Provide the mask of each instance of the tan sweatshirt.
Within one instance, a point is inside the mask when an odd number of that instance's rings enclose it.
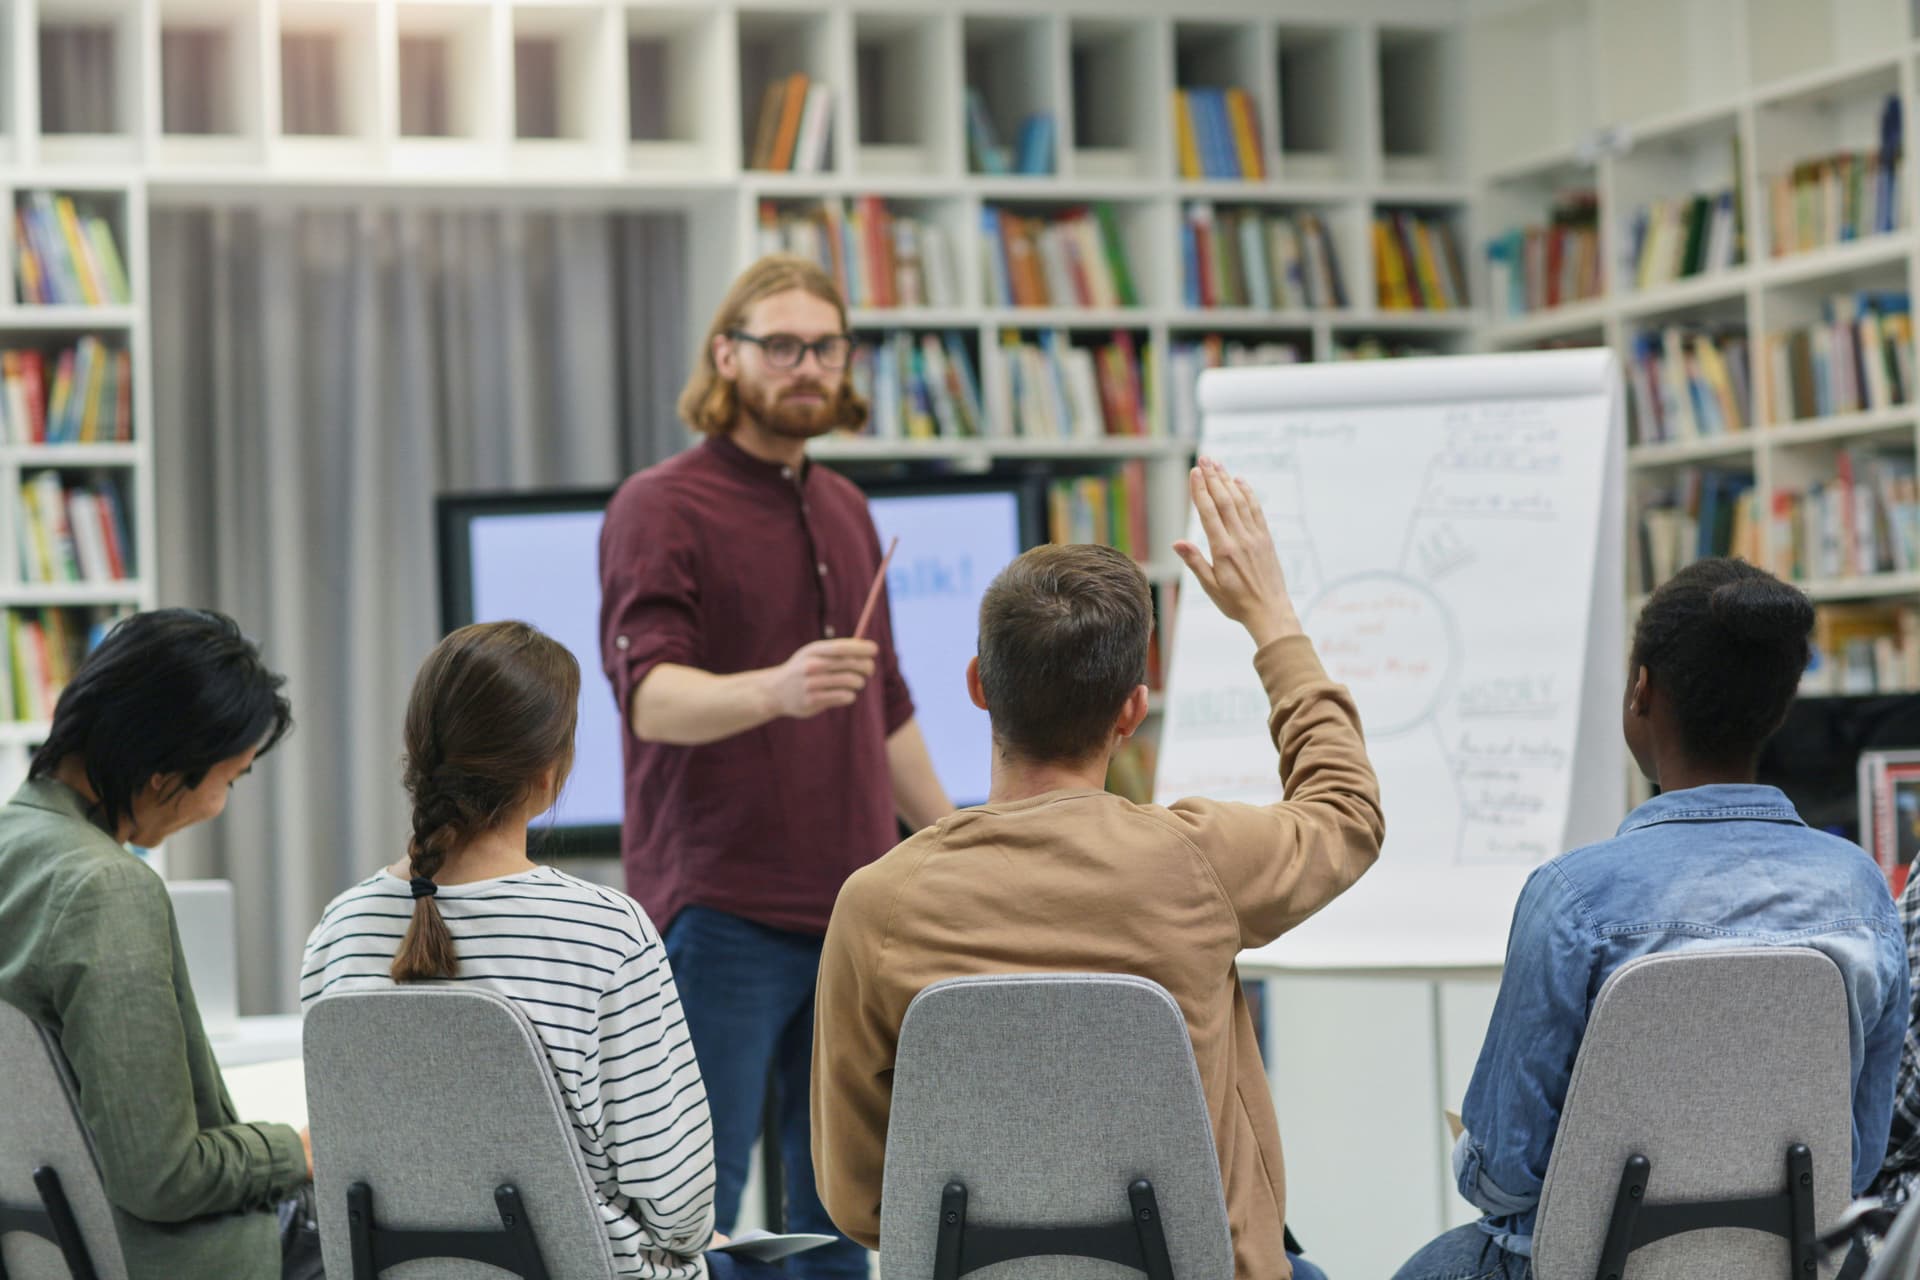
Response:
[[[812,1084],[813,1151],[819,1194],[835,1222],[854,1239],[877,1249],[885,1147],[898,1031],[909,1003],[926,985],[954,976],[1031,971],[1098,971],[1143,975],[1168,989],[1185,1014],[1218,1147],[1239,1280],[1289,1276],[1282,1245],[1286,1194],[1277,1119],[1234,961],[1241,950],[1269,943],[1344,891],[1374,862],[1384,833],[1378,790],[1349,692],[1329,679],[1304,636],[1268,644],[1254,658],[1272,706],[1270,725],[1288,798],[1268,807],[1193,799],[1166,807],[1137,805],[1104,791],[1072,790],[961,811],[908,840],[846,881],[834,909],[819,970]]]

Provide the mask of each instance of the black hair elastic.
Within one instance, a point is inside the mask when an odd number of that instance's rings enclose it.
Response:
[[[438,886],[431,878],[416,876],[411,878],[409,882],[412,896],[416,900],[423,897],[431,897],[436,895]]]

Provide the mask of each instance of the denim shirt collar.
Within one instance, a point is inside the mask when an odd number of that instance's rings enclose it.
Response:
[[[1660,794],[1629,813],[1616,833],[1622,836],[1649,826],[1672,822],[1723,821],[1737,819],[1781,822],[1804,826],[1804,822],[1787,796],[1776,787],[1754,784],[1716,784]]]

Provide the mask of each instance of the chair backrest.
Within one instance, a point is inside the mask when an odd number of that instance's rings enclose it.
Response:
[[[315,1191],[325,1269],[330,1277],[355,1280],[350,1251],[347,1194],[356,1182],[370,1186],[375,1221],[387,1229],[499,1231],[502,1224],[494,1193],[505,1183],[516,1187],[552,1280],[608,1280],[613,1264],[605,1228],[549,1058],[526,1016],[506,997],[472,984],[420,985],[328,995],[307,1009],[303,1034],[306,1083],[316,1172]],[[501,1280],[504,1272],[475,1262],[443,1259],[411,1262],[395,1271],[410,1280]]]
[[[43,1199],[33,1177],[37,1168],[53,1168],[99,1280],[125,1280],[127,1273],[112,1209],[103,1186],[91,1140],[76,1108],[77,1094],[69,1068],[54,1036],[15,1007],[0,1001],[0,1205],[14,1210],[41,1208]],[[0,1239],[0,1257],[8,1280],[70,1280],[70,1270],[56,1245],[35,1235],[16,1231]]]
[[[944,1189],[950,1181],[965,1184],[967,1223],[1008,1227],[1052,1227],[1102,1223],[1129,1218],[1128,1186],[1138,1178],[1152,1182],[1174,1274],[1182,1280],[1232,1280],[1234,1264],[1213,1134],[1182,1011],[1166,990],[1143,978],[1107,974],[1020,974],[950,979],[930,985],[912,1001],[901,1027],[894,1075],[882,1204],[881,1270],[888,1280],[931,1280]],[[1001,1264],[989,1272],[997,1280],[1104,1280],[1136,1274],[1111,1263],[1055,1256]]]
[[[1811,1149],[1816,1222],[1832,1222],[1849,1200],[1851,1175],[1851,1078],[1847,995],[1839,970],[1826,954],[1806,948],[1728,948],[1658,953],[1627,963],[1607,979],[1595,1001],[1574,1067],[1542,1193],[1533,1246],[1537,1280],[1593,1280],[1626,1162],[1637,1154],[1651,1163],[1644,1199],[1649,1205],[1760,1196],[1786,1191],[1788,1148],[1800,1143]],[[1632,1253],[1624,1280],[1742,1280],[1788,1274],[1788,1246],[1782,1238],[1761,1231],[1719,1228],[1671,1236]]]

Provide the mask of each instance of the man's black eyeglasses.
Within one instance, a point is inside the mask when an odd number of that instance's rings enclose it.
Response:
[[[793,369],[801,364],[807,352],[811,351],[822,369],[834,372],[845,368],[851,355],[852,341],[847,335],[829,335],[810,342],[790,334],[753,335],[742,331],[732,331],[727,335],[734,340],[754,343],[761,348],[769,364],[778,369]]]

